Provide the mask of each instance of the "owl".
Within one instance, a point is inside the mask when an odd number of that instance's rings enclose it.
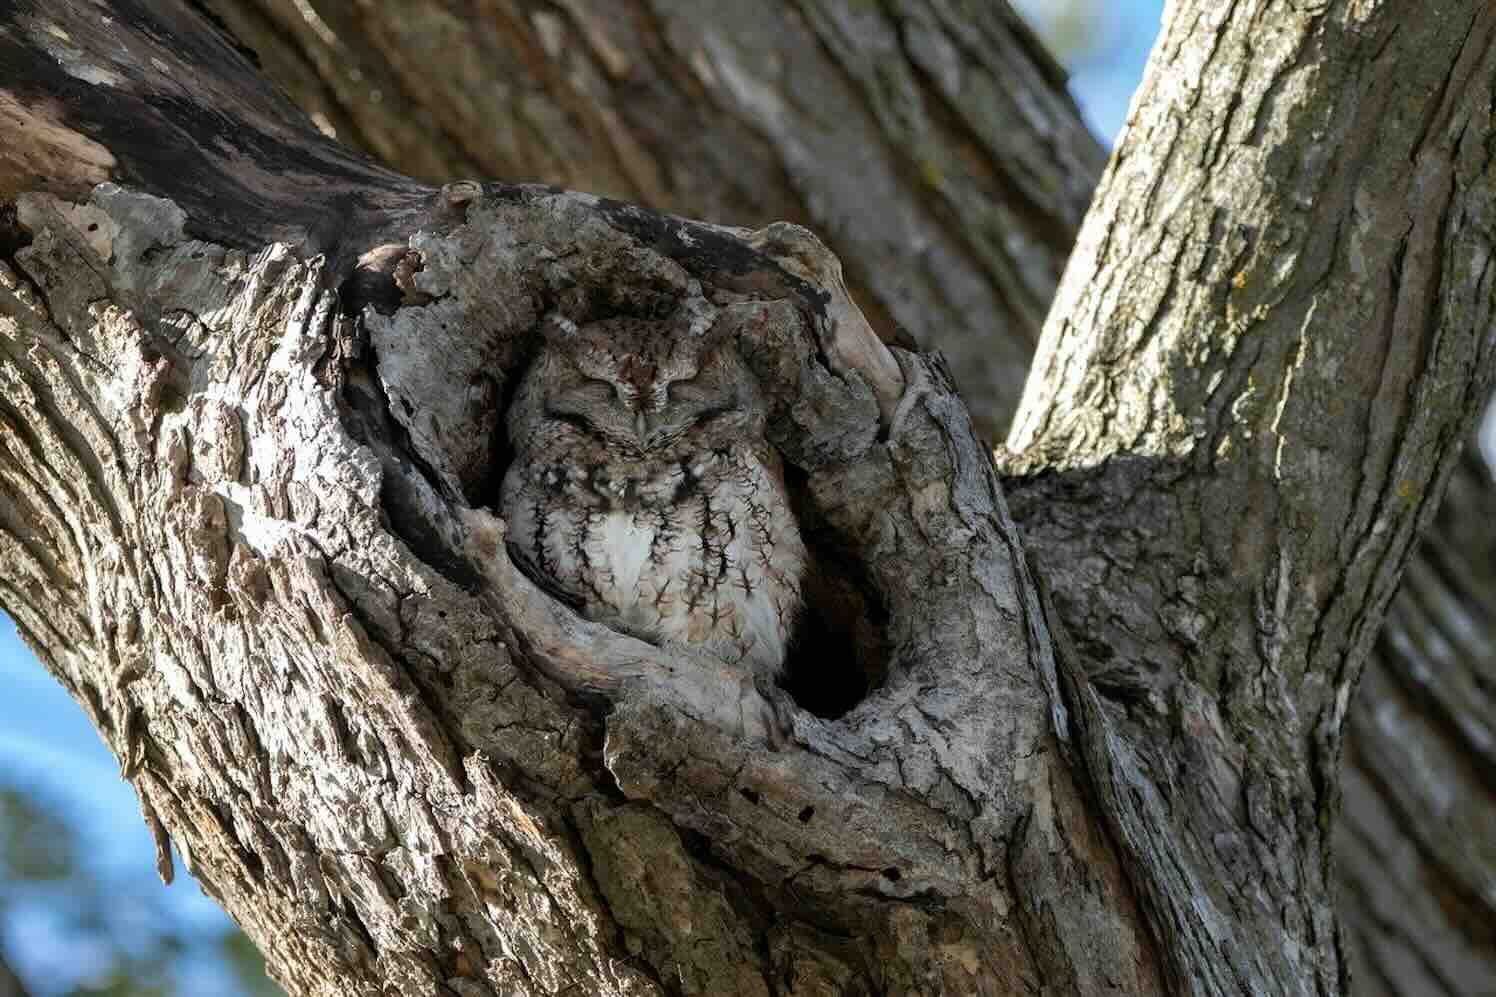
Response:
[[[506,421],[513,458],[502,483],[500,504],[512,556],[535,579],[566,598],[586,617],[653,643],[691,645],[772,681],[779,676],[801,607],[808,554],[788,500],[780,458],[765,438],[766,406],[761,390],[730,337],[713,327],[710,314],[685,309],[672,321],[619,317],[577,326],[566,319],[547,319],[542,345],[517,387]]]

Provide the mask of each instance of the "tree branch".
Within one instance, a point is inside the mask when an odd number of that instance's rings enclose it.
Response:
[[[1343,991],[1324,849],[1344,701],[1416,522],[1488,377],[1487,209],[1480,107],[1488,106],[1490,15],[1384,31],[1385,9],[1298,13],[1273,60],[1248,61],[1246,13],[1179,35],[1163,54],[1242,76],[1259,109],[1224,122],[1207,106],[1181,124],[1156,93],[1109,178],[1086,249],[1025,413],[1019,501],[1075,644],[1054,669],[1043,613],[990,465],[938,359],[870,348],[830,260],[778,252],[774,236],[685,221],[594,196],[503,184],[425,188],[338,153],[307,127],[246,112],[206,128],[150,58],[169,27],[184,30],[196,87],[252,111],[263,98],[231,49],[168,3],[104,38],[71,3],[54,14],[20,8],[3,40],[42,83],[12,100],[29,128],[0,175],[26,189],[0,250],[0,545],[0,593],[45,661],[89,710],[191,867],[246,925],[296,993],[647,991],[766,992],[935,991],[1068,988],[1084,993],[1199,993]],[[648,314],[688,302],[718,308],[771,399],[770,439],[794,469],[798,511],[887,640],[868,691],[846,715],[818,718],[705,663],[586,625],[514,571],[486,505],[504,460],[496,415],[545,315]],[[212,168],[159,177],[132,126]],[[1220,153],[1219,190],[1198,194],[1175,148]],[[1358,364],[1359,334],[1318,317],[1345,301],[1382,349]],[[1116,850],[1062,758],[1082,757]],[[1290,141],[1316,121],[1336,153],[1321,157]],[[851,30],[831,9],[813,12],[819,31]],[[46,161],[77,160],[47,194]],[[808,664],[851,678],[845,654]],[[1180,132],[1144,143],[1143,126]]]
[[[112,16],[101,16],[98,6],[70,1],[56,4],[19,3],[4,16],[15,29],[0,37],[0,61],[9,68],[0,92],[0,122],[10,134],[27,136],[0,149],[0,199],[11,200],[22,190],[42,190],[73,199],[85,198],[94,185],[107,180],[155,191],[184,209],[192,234],[238,249],[280,240],[314,253],[355,241],[370,230],[413,232],[419,214],[430,206],[430,189],[376,165],[321,135],[292,103],[266,81],[219,30],[185,6],[124,1],[110,6]],[[117,128],[124,119],[133,122],[127,134]]]
[[[1496,858],[1482,844],[1496,839],[1496,755],[1493,751],[1490,643],[1496,596],[1492,575],[1496,494],[1489,470],[1472,447],[1460,462],[1435,523],[1407,572],[1352,707],[1345,763],[1345,809],[1337,829],[1335,846],[1347,935],[1359,955],[1358,994],[1476,994],[1496,976]]]
[[[1496,66],[1496,17],[1485,4],[1459,4],[1430,19],[1415,5],[1329,4],[1308,12],[1285,4],[1237,6],[1220,16],[1204,5],[1176,5],[1059,292],[1010,442],[1014,510],[1050,579],[1072,636],[1087,759],[1166,948],[1179,991],[1308,993],[1345,987],[1327,881],[1340,745],[1351,694],[1419,526],[1427,520],[1492,379],[1492,248],[1496,200],[1486,139]],[[1194,976],[1218,955],[1219,976]]]
[[[781,219],[813,227],[847,266],[847,283],[875,329],[892,343],[905,328],[922,347],[945,352],[981,435],[998,440],[1012,420],[1034,342],[1105,156],[1063,87],[1063,74],[1008,4],[948,0],[865,4],[764,0],[748,5],[658,3],[645,0],[574,0],[548,8],[501,0],[477,10],[443,0],[416,0],[373,13],[340,3],[303,4],[288,0],[208,0],[207,5],[263,57],[265,72],[339,138],[431,183],[473,177],[546,182],[646,204],[657,210],[757,229]]]
[[[30,993],[19,978],[12,970],[1,954],[0,957],[0,997],[30,997]]]

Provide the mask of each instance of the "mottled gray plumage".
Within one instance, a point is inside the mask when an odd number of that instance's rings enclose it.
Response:
[[[501,504],[512,552],[534,574],[573,600],[585,616],[653,642],[691,644],[768,677],[778,676],[800,605],[807,554],[786,496],[780,459],[763,435],[766,413],[761,391],[731,340],[712,329],[712,307],[698,299],[669,322],[616,318],[577,327],[564,319],[549,319],[543,345],[521,381],[507,418],[514,459],[503,482]]]

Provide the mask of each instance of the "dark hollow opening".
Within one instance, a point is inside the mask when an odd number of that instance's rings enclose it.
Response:
[[[886,639],[888,614],[859,557],[846,546],[813,506],[803,472],[786,464],[785,481],[803,537],[811,553],[813,567],[802,588],[806,608],[788,652],[781,685],[802,709],[827,720],[843,716],[883,683],[890,655]]]

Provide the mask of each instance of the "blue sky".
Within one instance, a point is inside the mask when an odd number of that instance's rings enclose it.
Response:
[[[18,639],[10,620],[0,613],[0,740],[0,783],[29,789],[59,805],[88,843],[86,851],[100,875],[128,890],[161,890],[154,873],[154,847],[143,823],[133,789],[119,778],[117,765],[78,706],[41,667]],[[1071,59],[1071,87],[1093,129],[1108,143],[1116,136],[1160,21],[1163,0],[1098,3],[1093,41]],[[52,973],[66,946],[49,931],[46,919],[32,913],[21,923],[0,924],[7,950],[21,972]],[[187,931],[214,934],[226,929],[227,919],[184,875],[167,893],[169,906]],[[1016,6],[1036,22],[1067,0],[1017,0]],[[226,995],[234,989],[220,975],[214,984],[185,987],[183,991]],[[210,970],[189,964],[184,969],[201,981],[214,977]]]
[[[1114,140],[1124,120],[1129,102],[1161,23],[1164,0],[1013,0],[1014,7],[1044,34],[1046,19],[1057,18],[1070,8],[1084,8],[1086,44],[1067,56],[1071,92],[1075,95],[1089,125],[1108,145]]]
[[[21,643],[10,619],[0,612],[0,746],[0,785],[25,791],[66,818],[80,838],[78,854],[95,877],[119,900],[105,912],[119,938],[155,937],[159,901],[170,914],[174,928],[186,938],[214,939],[230,928],[227,917],[180,870],[177,884],[165,891],[155,873],[154,846],[145,828],[133,789],[120,778],[116,762],[78,706]],[[40,888],[12,898],[0,926],[6,955],[25,979],[64,986],[107,962],[107,953],[91,951],[72,931],[56,905],[67,901],[54,890]],[[202,958],[187,957],[174,964],[181,992],[227,997],[240,991],[215,960],[216,950],[204,949]]]
[[[80,708],[40,665],[21,642],[10,619],[0,613],[0,688],[6,691],[0,699],[0,782],[38,789],[76,814],[83,827],[117,828],[128,820],[139,820],[139,808],[133,790],[119,778],[117,765]],[[124,834],[102,834],[90,854],[106,871],[121,868],[133,862],[138,852]]]

